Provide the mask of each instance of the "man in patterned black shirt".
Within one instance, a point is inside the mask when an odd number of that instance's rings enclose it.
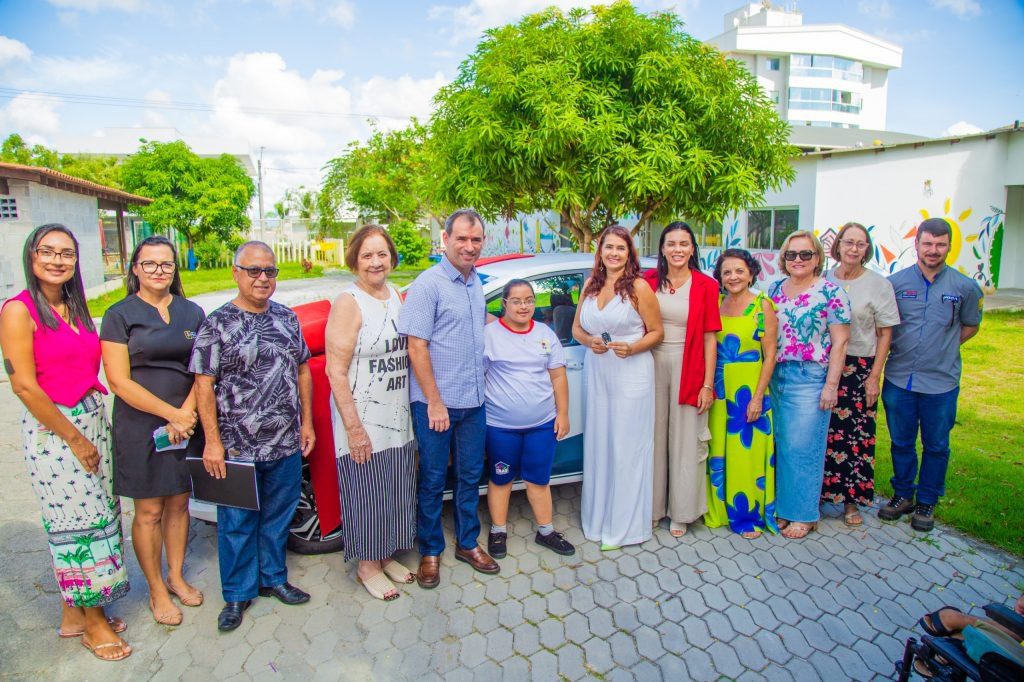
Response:
[[[270,299],[275,290],[278,271],[272,250],[263,242],[247,242],[236,251],[233,270],[239,296],[210,314],[200,329],[193,350],[190,369],[196,374],[195,388],[206,440],[203,458],[206,471],[218,479],[226,476],[225,455],[255,463],[260,507],[259,511],[218,506],[218,553],[223,597],[226,603],[217,620],[220,631],[235,630],[255,596],[274,596],[287,605],[308,602],[309,595],[288,583],[285,553],[288,529],[298,503],[301,479],[301,458],[309,455],[315,440],[312,424],[310,356],[294,312]]]

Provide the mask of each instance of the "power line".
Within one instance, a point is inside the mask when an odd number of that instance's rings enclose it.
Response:
[[[220,109],[230,109],[247,113],[282,117],[293,116],[297,117],[379,119],[409,120],[410,117],[364,113],[349,113],[324,111],[285,109],[243,106],[225,106],[215,107],[201,103],[169,101],[165,102],[155,102],[141,99],[70,93],[24,90],[0,86],[0,99],[13,99],[18,96],[32,101],[55,103],[68,103],[106,107],[205,112],[214,112]]]

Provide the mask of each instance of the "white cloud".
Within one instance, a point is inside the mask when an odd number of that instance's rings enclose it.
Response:
[[[432,112],[432,100],[437,91],[449,81],[438,71],[433,77],[425,79],[414,79],[407,75],[396,79],[375,76],[357,87],[356,111],[360,113],[371,113],[387,117],[378,119],[378,127],[385,129],[397,129],[407,125],[407,118],[414,116],[425,122]]]
[[[18,132],[27,137],[35,137],[54,134],[60,130],[60,118],[56,110],[62,104],[59,98],[55,98],[38,93],[26,92],[18,95],[5,107],[0,110],[0,128]]]
[[[891,18],[893,11],[892,5],[886,0],[860,0],[857,8],[859,13],[883,19]]]
[[[349,0],[339,0],[327,9],[327,16],[342,27],[349,28],[355,23],[355,5]]]
[[[92,13],[110,10],[117,10],[129,12],[137,12],[143,9],[144,6],[142,0],[46,0],[52,5],[59,8],[65,9],[85,11]]]
[[[28,62],[31,58],[32,52],[25,44],[20,41],[0,35],[0,66],[15,61],[21,61]]]
[[[949,126],[939,134],[939,137],[952,137],[969,135],[984,132],[984,129],[966,121],[961,120]]]
[[[876,32],[879,37],[898,45],[902,45],[908,43],[924,41],[932,37],[932,32],[928,29],[923,28],[919,29],[902,31],[895,31],[887,29],[881,29]]]
[[[961,18],[965,18],[977,16],[981,13],[981,4],[975,0],[928,0],[933,9],[947,10]]]

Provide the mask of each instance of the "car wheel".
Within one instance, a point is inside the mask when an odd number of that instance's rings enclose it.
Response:
[[[299,502],[289,530],[287,548],[293,552],[306,555],[322,554],[340,551],[344,546],[341,526],[324,535],[321,528],[311,481],[309,480],[308,465],[304,465]]]

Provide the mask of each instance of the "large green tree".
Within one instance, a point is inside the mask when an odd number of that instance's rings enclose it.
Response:
[[[640,216],[637,230],[651,220],[683,215],[696,220],[719,220],[726,212],[762,202],[764,193],[792,180],[795,174],[787,162],[797,151],[787,143],[788,129],[745,66],[683,32],[681,21],[672,13],[641,14],[627,1],[564,12],[553,8],[524,18],[520,23],[489,30],[474,52],[461,65],[456,79],[439,92],[431,125],[432,177],[439,200],[449,205],[471,205],[492,214],[556,208],[582,248],[588,251],[593,234],[606,222],[631,213]]]
[[[111,156],[94,156],[63,154],[42,145],[29,146],[21,136],[15,133],[8,136],[0,146],[0,161],[25,165],[48,168],[113,188],[121,188],[120,177],[120,164],[118,158]]]
[[[416,221],[423,218],[444,218],[444,213],[437,198],[433,167],[432,148],[429,143],[429,132],[426,126],[414,120],[407,128],[391,131],[375,130],[367,142],[352,142],[342,154],[328,162],[319,200],[336,206],[348,204],[357,208],[363,217],[385,223],[401,220]]]
[[[234,157],[226,154],[210,158],[199,157],[183,141],[165,143],[144,141],[138,151],[122,163],[122,181],[125,189],[151,198],[154,202],[141,209],[143,218],[161,229],[173,228],[186,238],[189,248],[196,242],[209,237],[226,240],[235,232],[247,228],[250,222],[246,213],[255,190],[252,180]]]

